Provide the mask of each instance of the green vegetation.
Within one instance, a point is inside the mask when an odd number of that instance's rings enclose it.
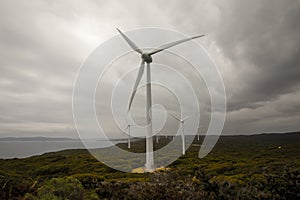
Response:
[[[300,199],[300,139],[300,133],[292,133],[288,134],[269,135],[265,134],[252,136],[231,136],[221,137],[212,152],[202,160],[197,157],[203,138],[199,141],[195,140],[185,156],[181,157],[170,165],[170,170],[165,172],[139,174],[123,173],[110,168],[95,159],[85,150],[66,150],[23,159],[0,159],[0,199],[104,199]],[[139,153],[144,150],[143,141],[139,141],[132,144]],[[160,139],[160,145],[167,144],[170,140]],[[126,144],[118,144],[121,148],[126,149]]]
[[[35,196],[31,194],[26,194],[26,199],[38,200],[43,199],[65,199],[80,200],[84,198],[84,190],[82,185],[80,181],[74,178],[54,178],[50,180],[45,182],[43,186],[36,191],[37,195]]]

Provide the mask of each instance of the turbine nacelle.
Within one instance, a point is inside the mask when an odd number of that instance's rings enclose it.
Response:
[[[143,53],[141,56],[142,59],[147,63],[151,63],[152,62],[152,58],[151,55],[150,55],[147,53]]]

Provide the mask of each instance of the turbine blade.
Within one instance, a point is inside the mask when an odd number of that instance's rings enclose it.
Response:
[[[168,114],[170,115],[175,119],[179,121],[182,121],[174,115],[170,113]]]
[[[180,44],[191,40],[194,39],[205,36],[206,35],[199,35],[197,36],[192,37],[184,39],[183,39],[169,43],[165,44],[161,46],[149,53],[150,56],[164,50]]]
[[[143,51],[139,48],[138,48],[136,44],[131,40],[123,33],[117,28],[116,28],[117,30],[126,41],[132,49],[140,54],[143,54]]]
[[[134,85],[132,94],[130,98],[128,109],[128,113],[131,107],[132,103],[132,102],[136,92],[138,86],[141,80],[143,73],[144,73],[145,61],[143,60],[139,69],[139,71],[137,77],[137,78]]]
[[[127,125],[127,128],[126,126],[125,131],[127,131],[129,127],[129,125]]]
[[[182,119],[182,121],[184,121],[188,119],[190,117],[188,116]]]

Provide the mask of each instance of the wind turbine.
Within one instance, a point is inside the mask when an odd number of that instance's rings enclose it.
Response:
[[[128,124],[125,130],[126,132],[128,129],[128,149],[132,148],[131,147],[131,140],[130,142],[131,137],[130,133],[130,129],[132,125],[130,124]]]
[[[156,143],[160,142],[159,141],[159,135],[158,137],[159,130],[156,130]]]
[[[146,142],[146,162],[145,167],[146,171],[153,171],[155,168],[154,164],[153,147],[152,123],[151,119],[152,117],[152,112],[151,108],[152,104],[151,89],[151,75],[150,64],[152,61],[152,55],[153,55],[167,49],[185,42],[201,37],[205,36],[204,35],[200,35],[188,38],[165,44],[157,48],[150,52],[145,52],[141,49],[131,40],[123,33],[117,28],[117,30],[132,49],[141,55],[141,59],[142,59],[140,67],[138,73],[129,102],[128,111],[129,112],[138,86],[141,80],[143,73],[144,73],[145,63],[147,63],[146,72],[146,85],[147,83],[146,90],[146,115],[148,127],[147,131]]]
[[[185,155],[185,141],[184,128],[184,124],[185,120],[186,120],[190,117],[188,116],[186,117],[182,119],[183,118],[178,118],[172,114],[170,113],[169,113],[175,120],[179,121],[182,127],[182,132],[181,136],[182,140],[182,154]]]

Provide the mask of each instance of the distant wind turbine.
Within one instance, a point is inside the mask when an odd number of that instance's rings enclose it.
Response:
[[[181,126],[182,126],[182,132],[181,136],[182,142],[182,154],[185,155],[185,137],[184,128],[184,124],[185,120],[186,120],[190,117],[188,116],[184,118],[179,118],[174,115],[170,113],[169,113],[175,120],[179,121]]]
[[[160,142],[159,141],[159,135],[158,137],[159,130],[157,130],[156,133],[156,143]]]
[[[128,129],[128,149],[132,148],[131,147],[131,137],[130,132],[131,130],[130,129],[132,125],[130,124],[128,124],[125,130],[126,132]]]
[[[165,44],[157,48],[150,52],[144,52],[131,40],[123,33],[117,28],[117,30],[132,49],[141,55],[142,62],[141,63],[137,77],[134,85],[132,94],[130,98],[128,109],[128,113],[129,112],[138,86],[141,80],[143,73],[144,73],[145,63],[146,61],[147,65],[146,72],[147,72],[146,77],[146,85],[147,83],[146,90],[147,101],[146,108],[146,114],[148,127],[146,139],[146,162],[145,167],[146,171],[152,171],[155,169],[153,151],[153,146],[152,123],[151,119],[152,115],[152,111],[151,108],[152,104],[151,89],[151,75],[150,64],[152,61],[152,55],[153,55],[167,49],[185,42],[201,37],[205,36],[204,35],[200,35],[184,39],[179,40],[174,42]]]

